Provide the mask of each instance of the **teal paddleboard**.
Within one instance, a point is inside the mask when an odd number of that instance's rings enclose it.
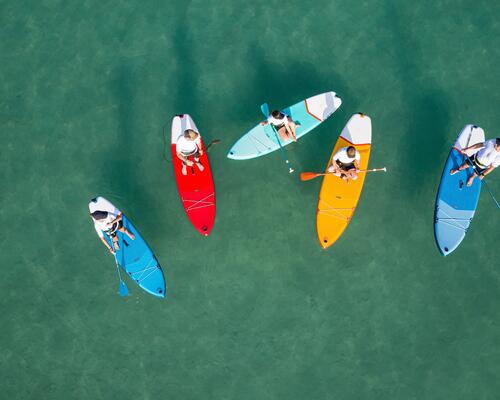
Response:
[[[282,112],[289,116],[299,125],[296,130],[297,140],[308,133],[323,122],[339,108],[342,102],[335,92],[327,92],[306,99],[282,110]],[[259,157],[280,149],[280,145],[285,146],[289,144],[291,140],[284,142],[276,134],[273,129],[269,124],[263,126],[259,123],[242,137],[232,146],[227,155],[228,159],[243,160]]]

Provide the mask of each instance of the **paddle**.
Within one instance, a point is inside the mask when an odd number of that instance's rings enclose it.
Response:
[[[206,148],[207,153],[209,149],[213,146],[219,144],[221,140],[219,139],[215,139],[211,141],[206,147]]]
[[[489,194],[495,203],[498,208],[500,208],[500,204],[499,203],[495,197],[489,186],[484,179],[481,181],[486,188]],[[476,169],[473,162],[468,155],[464,152],[460,150],[462,153],[467,159],[470,165],[473,169],[476,174],[479,175],[479,174]]]
[[[281,143],[278,132],[272,124],[273,123],[269,123],[276,137],[278,144],[280,148],[280,155],[281,153],[283,159],[288,166],[289,168],[289,173],[293,173],[294,171],[288,159],[288,156],[286,150],[281,144]],[[262,112],[266,118],[269,116],[269,108],[267,103],[263,103],[260,107]]]
[[[111,238],[111,245],[113,250],[113,254],[115,261],[115,263],[120,282],[119,287],[119,293],[121,297],[125,297],[128,296],[129,290],[128,292],[128,288],[123,280],[121,276],[120,269],[116,256],[116,251],[113,246],[113,242]]]
[[[303,172],[300,174],[300,178],[302,181],[306,181],[311,180],[319,176],[329,175],[333,175],[335,173],[319,173],[307,172]],[[357,172],[377,172],[381,171],[386,172],[386,167],[382,167],[384,168],[373,169],[361,170]]]

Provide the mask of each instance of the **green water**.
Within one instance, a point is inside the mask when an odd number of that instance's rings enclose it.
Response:
[[[496,399],[500,390],[500,276],[498,258],[498,211],[484,190],[473,225],[461,247],[446,259],[439,255],[433,239],[433,206],[440,174],[452,141],[467,122],[482,126],[489,137],[499,136],[500,3],[493,1],[318,1],[314,2],[160,1],[0,1],[0,205],[2,272],[0,283],[0,398],[5,399],[411,399]],[[323,171],[338,134],[352,113],[363,111],[374,121],[371,167],[387,166],[389,173],[369,175],[356,213],[344,236],[327,251],[321,250],[316,238],[315,211],[321,181],[302,182],[288,174],[278,153],[241,163],[224,157],[230,146],[261,118],[259,106],[263,101],[280,108],[329,89],[338,92],[344,103],[333,117],[288,150],[297,171]],[[128,215],[151,245],[163,267],[168,284],[168,298],[162,301],[146,294],[129,281],[130,297],[120,298],[113,260],[98,240],[87,212],[88,199],[98,194],[108,197]],[[217,217],[211,236],[203,239],[190,224],[180,204],[163,130],[169,135],[171,117],[177,113],[190,113],[207,140],[222,139],[209,153],[217,192]],[[487,177],[492,189],[500,194],[499,172]]]

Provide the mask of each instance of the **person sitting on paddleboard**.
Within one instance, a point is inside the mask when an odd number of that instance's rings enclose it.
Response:
[[[90,214],[93,220],[95,229],[101,241],[103,242],[110,252],[114,254],[115,250],[119,250],[118,238],[115,232],[119,231],[129,236],[133,241],[136,237],[124,227],[122,220],[123,213],[103,198],[99,197],[91,200],[89,204],[89,209],[93,210]],[[104,234],[111,238],[114,246],[114,250],[104,238]]]
[[[496,138],[464,148],[461,152],[465,153],[470,150],[480,149],[479,151],[469,158],[468,158],[457,168],[451,169],[450,174],[452,175],[471,166],[470,159],[472,162],[473,172],[467,182],[467,186],[471,186],[475,177],[479,176],[480,181],[487,175],[500,165],[500,138]]]
[[[359,170],[360,154],[353,146],[349,146],[340,149],[332,158],[332,165],[328,168],[328,172],[332,173],[336,176],[340,177],[348,183],[349,179],[355,180],[357,179]]]
[[[291,117],[278,110],[274,110],[268,117],[266,121],[261,122],[261,126],[262,125],[272,124],[274,126],[282,140],[286,142],[290,139],[297,142],[296,133],[295,135],[296,127],[301,125],[295,123],[291,118]]]
[[[203,155],[203,152],[201,144],[201,136],[195,131],[191,129],[188,129],[184,131],[183,135],[178,138],[176,145],[176,151],[178,158],[182,160],[183,167],[182,168],[182,174],[187,176],[187,166],[192,166],[195,162],[200,171],[204,170],[203,166],[200,162],[200,156]],[[194,158],[194,162],[190,160],[190,157]]]

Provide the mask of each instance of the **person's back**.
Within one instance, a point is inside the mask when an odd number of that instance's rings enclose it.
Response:
[[[99,197],[92,199],[89,204],[89,210],[92,218],[94,222],[94,226],[96,231],[98,235],[102,237],[103,233],[107,231],[112,228],[112,222],[121,214],[120,210],[103,197],[99,196]]]
[[[357,174],[359,170],[358,166],[361,158],[360,152],[356,150],[354,146],[349,146],[339,149],[336,153],[332,158],[332,165],[328,168],[328,172],[332,173],[337,176],[338,176],[347,182],[350,179],[357,180]]]
[[[204,171],[204,168],[200,161],[200,156],[203,155],[203,150],[201,144],[201,136],[195,131],[191,129],[187,129],[177,140],[176,145],[176,152],[177,156],[182,162],[182,174],[187,176],[187,166],[191,166],[195,163],[200,171]],[[191,156],[194,160],[194,163],[190,160]]]
[[[94,223],[94,227],[100,239],[110,252],[115,253],[113,249],[119,250],[118,238],[115,232],[119,231],[128,235],[133,241],[136,237],[123,226],[122,217],[123,216],[122,212],[107,200],[100,195],[89,202],[89,209],[90,215]],[[107,240],[103,237],[105,235],[110,238],[114,245],[114,249],[108,244]]]
[[[271,124],[275,128],[282,140],[286,142],[290,139],[296,142],[296,127],[301,125],[297,125],[289,116],[282,112],[278,110],[273,110],[266,120],[260,123],[263,125]]]

